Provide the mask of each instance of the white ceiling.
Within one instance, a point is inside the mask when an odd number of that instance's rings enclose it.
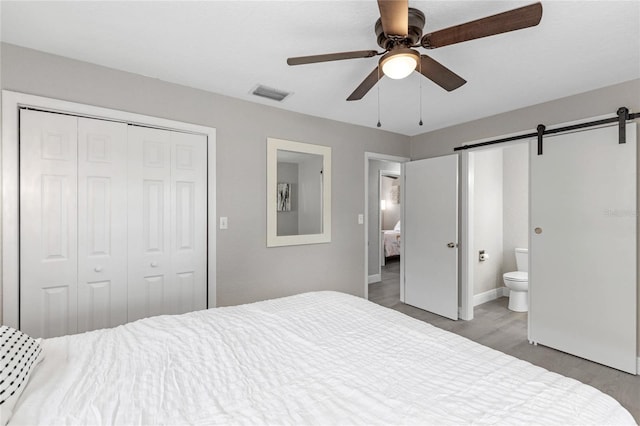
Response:
[[[291,67],[286,64],[287,57],[355,50],[378,49],[372,27],[379,16],[376,1],[301,1],[124,2],[114,1],[80,2],[23,2],[1,1],[1,37],[6,42],[285,109],[371,127],[377,123],[378,92],[375,87],[362,101],[346,102],[346,98],[377,64],[377,57]],[[428,53],[469,82],[450,94],[416,73],[399,82],[385,78],[378,84],[382,129],[408,135],[413,135],[640,77],[640,0],[564,1],[544,1],[542,22],[536,27],[432,50]],[[529,4],[534,1],[409,1],[410,5],[423,11],[427,18],[425,33]],[[258,83],[294,93],[282,103],[261,99],[249,94]],[[420,84],[422,84],[423,126],[419,126]]]

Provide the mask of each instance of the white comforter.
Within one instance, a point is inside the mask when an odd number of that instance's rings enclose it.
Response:
[[[9,424],[210,424],[217,423],[248,424],[490,424],[632,424],[634,419],[614,399],[591,387],[504,354],[357,297],[331,292],[317,292],[235,307],[145,319],[116,328],[44,340],[45,358],[32,377]]]

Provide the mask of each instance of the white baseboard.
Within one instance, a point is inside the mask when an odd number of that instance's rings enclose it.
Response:
[[[493,289],[473,296],[473,303],[475,307],[479,305],[496,299],[500,297],[507,296],[509,295],[509,290],[505,287],[501,287],[499,288]]]
[[[375,274],[373,275],[369,275],[368,278],[368,284],[380,282],[381,280],[381,274]]]

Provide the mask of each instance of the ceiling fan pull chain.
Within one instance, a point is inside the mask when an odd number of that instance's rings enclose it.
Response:
[[[377,87],[377,112],[378,116],[377,127],[379,128],[381,127],[380,116],[380,84],[378,84]],[[380,67],[378,67],[378,80],[380,80]]]
[[[420,115],[419,126],[421,126],[423,125],[422,114],[422,86],[420,83]]]
[[[423,125],[422,114],[422,80],[420,77],[419,81],[420,89],[420,95],[419,93],[420,99],[420,106],[419,110],[420,114],[419,126],[421,126]],[[419,64],[420,74],[422,74],[422,69],[421,64],[422,66],[422,61],[419,61]]]
[[[378,116],[377,127],[379,128],[381,127],[380,116],[380,89],[378,84],[377,91],[377,95],[378,93],[377,100],[377,106]]]

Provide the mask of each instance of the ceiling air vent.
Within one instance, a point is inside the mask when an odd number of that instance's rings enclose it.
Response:
[[[250,92],[254,95],[266,98],[280,102],[284,100],[287,97],[293,93],[287,92],[261,85],[259,85]]]

